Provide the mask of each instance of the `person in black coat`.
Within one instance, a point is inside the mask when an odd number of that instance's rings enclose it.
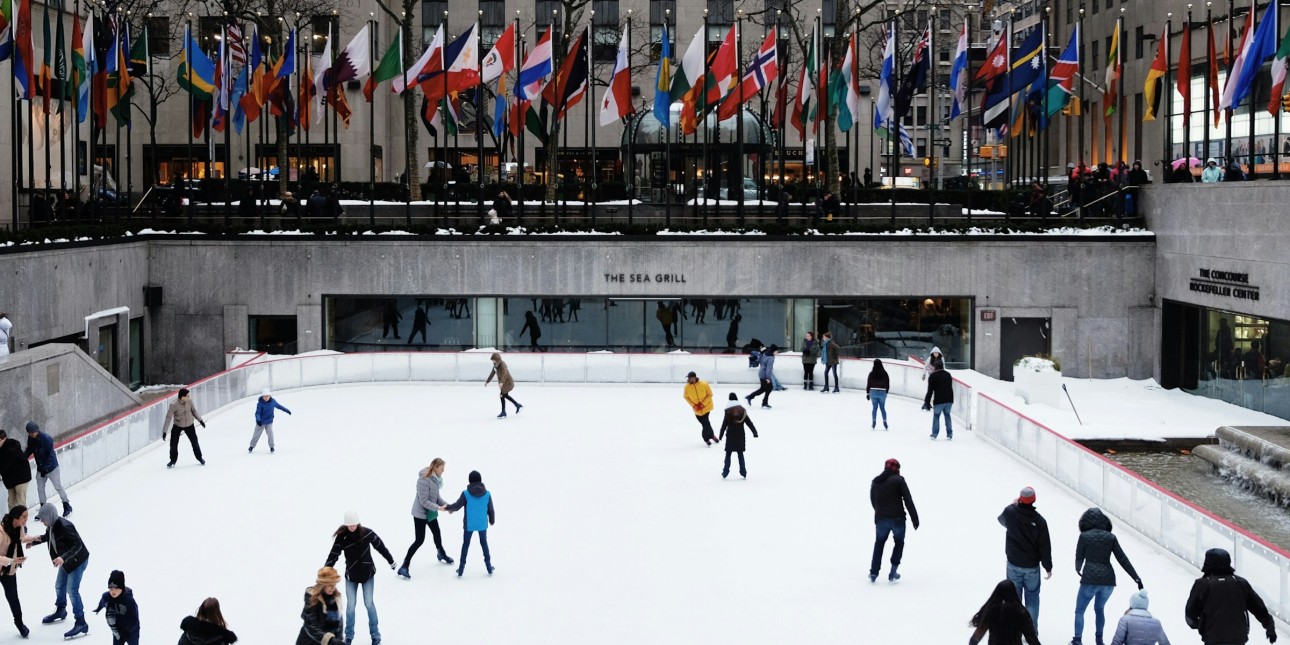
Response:
[[[17,586],[17,570],[26,561],[22,542],[28,520],[28,512],[26,507],[20,504],[12,508],[0,520],[0,587],[2,587],[16,627],[23,638],[27,638],[29,631],[23,621],[21,604]]]
[[[1046,521],[1033,506],[1037,495],[1032,487],[1026,486],[1021,490],[1017,499],[998,516],[998,522],[1006,529],[1005,548],[1007,563],[1007,577],[1013,583],[1016,593],[1024,597],[1024,603],[1034,625],[1038,626],[1039,598],[1041,583],[1040,566],[1046,571],[1044,578],[1051,578],[1052,570],[1051,541]]]
[[[523,337],[525,333],[529,334],[531,351],[544,351],[538,346],[538,342],[541,337],[542,333],[537,317],[530,311],[526,311],[525,316],[525,322],[517,337]]]
[[[32,478],[31,467],[21,445],[16,439],[8,438],[5,430],[0,430],[0,476],[8,492],[8,502],[7,509],[11,509],[19,505],[25,505],[27,488]]]
[[[53,503],[45,503],[39,510],[37,519],[48,528],[42,537],[25,537],[24,542],[28,547],[46,543],[52,563],[58,570],[56,577],[56,611],[41,620],[44,625],[66,619],[66,598],[70,595],[75,622],[73,628],[65,634],[65,639],[88,633],[88,626],[84,618],[84,609],[79,591],[79,585],[88,563],[89,553],[73,523],[59,515]]]
[[[330,566],[325,566],[318,571],[315,585],[304,591],[304,607],[301,614],[302,626],[296,641],[296,645],[347,645],[347,641],[337,635],[344,631],[345,624],[339,607],[340,593],[336,586],[340,579],[339,573]],[[380,639],[374,639],[378,644]]]
[[[1265,634],[1270,644],[1277,641],[1276,625],[1263,600],[1253,589],[1247,580],[1234,574],[1229,553],[1222,548],[1212,548],[1206,552],[1202,570],[1202,577],[1195,581],[1185,606],[1185,615],[1188,626],[1199,631],[1204,644],[1247,643],[1249,631],[1248,613],[1253,615],[1265,629]]]
[[[1098,643],[1102,643],[1105,623],[1105,605],[1115,587],[1115,575],[1109,559],[1113,555],[1133,581],[1142,589],[1144,585],[1112,532],[1112,523],[1099,508],[1090,508],[1081,516],[1078,525],[1081,532],[1077,542],[1075,557],[1076,571],[1082,576],[1076,602],[1073,643],[1079,643],[1082,638],[1085,612],[1090,601],[1094,602],[1095,616],[1095,638]]]
[[[198,609],[196,616],[188,616],[182,619],[180,627],[183,632],[177,645],[231,645],[237,642],[237,635],[228,629],[220,608],[219,601],[215,598],[211,597],[204,600]]]
[[[357,593],[361,586],[371,636],[374,643],[380,642],[377,612],[373,601],[375,567],[370,548],[375,548],[387,561],[391,569],[396,568],[394,558],[374,531],[362,526],[356,512],[350,511],[345,514],[344,524],[335,531],[333,546],[325,563],[325,567],[332,567],[343,552],[346,560],[346,588],[345,641],[352,641],[354,636]]]
[[[109,575],[108,591],[103,594],[97,607],[94,611],[96,614],[106,609],[106,622],[113,636],[113,645],[139,645],[140,622],[137,603],[134,599],[132,590],[125,586],[124,572],[114,569]]]
[[[869,575],[870,582],[876,582],[887,537],[891,534],[894,544],[888,581],[894,583],[901,578],[898,568],[902,560],[906,527],[906,509],[915,531],[921,524],[906,482],[900,472],[900,462],[891,457],[885,462],[883,471],[871,481],[870,499],[874,512],[876,535]]]
[[[412,344],[416,335],[420,333],[422,337],[422,343],[427,342],[426,334],[429,323],[425,309],[422,306],[418,305],[415,311],[412,325],[412,329],[408,339],[408,344]]]
[[[953,389],[953,379],[941,364],[937,366],[927,381],[928,387],[922,410],[933,410],[933,420],[930,438],[934,440],[938,438],[941,416],[944,415],[946,428],[947,440],[953,440],[951,411],[954,400]]]
[[[504,191],[500,191],[494,201],[492,208],[497,213],[497,218],[502,222],[508,221],[512,214],[511,200],[508,194]]]
[[[306,204],[306,216],[313,218],[321,218],[325,216],[327,199],[319,189],[314,189],[307,199]]]
[[[1029,645],[1039,645],[1039,641],[1034,623],[1020,602],[1011,581],[1003,580],[998,583],[989,598],[972,618],[968,626],[975,628],[969,640],[969,645],[977,645],[988,631],[990,645],[1020,645],[1023,638]]]
[[[717,440],[726,438],[724,467],[722,473],[723,479],[728,477],[730,469],[731,454],[735,452],[738,456],[740,475],[746,479],[747,475],[744,458],[745,443],[744,425],[752,432],[754,438],[758,437],[756,429],[748,416],[745,408],[738,403],[738,394],[730,392],[726,406],[724,419]],[[726,439],[727,431],[730,435]]]
[[[885,407],[885,403],[890,386],[890,378],[880,359],[875,359],[870,373],[867,378],[866,391],[866,399],[871,401],[871,430],[876,429],[877,413],[881,411],[884,429],[888,429],[887,413]]]

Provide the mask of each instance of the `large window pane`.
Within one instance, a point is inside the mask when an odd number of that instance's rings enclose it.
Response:
[[[905,359],[911,356],[926,357],[932,347],[940,347],[949,369],[971,369],[971,320],[972,300],[967,298],[925,297],[896,299],[820,299],[817,317],[820,334],[829,330],[847,358],[882,358]]]

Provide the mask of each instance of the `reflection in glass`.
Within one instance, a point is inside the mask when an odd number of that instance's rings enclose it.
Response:
[[[1266,319],[1215,309],[1202,309],[1198,356],[1200,363],[1197,370],[1197,386],[1194,393],[1290,420],[1290,322]]]
[[[854,358],[884,358],[905,359],[911,356],[925,358],[933,347],[941,348],[948,369],[970,369],[972,365],[971,340],[972,298],[925,297],[897,299],[819,299],[817,319],[820,332],[832,331],[835,342],[841,346],[843,356]]]

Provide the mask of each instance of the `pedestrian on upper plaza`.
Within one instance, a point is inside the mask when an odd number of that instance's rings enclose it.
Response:
[[[710,422],[710,414],[714,408],[713,393],[709,384],[698,378],[696,372],[689,372],[686,379],[687,384],[684,390],[684,398],[690,406],[701,427],[701,437],[705,443],[706,447],[718,442]]]
[[[305,206],[306,214],[311,218],[321,218],[325,216],[326,206],[327,199],[319,189],[315,188],[308,197]]]
[[[824,386],[820,393],[827,393],[829,390],[829,376],[831,372],[834,379],[834,393],[839,392],[840,380],[838,374],[838,368],[841,351],[833,341],[831,331],[825,331],[820,344],[820,360],[825,364],[824,381]]]
[[[873,182],[873,174],[871,168],[866,167],[863,174],[864,187],[870,186]]]
[[[1075,611],[1073,645],[1081,645],[1084,625],[1084,616],[1089,602],[1093,601],[1095,613],[1095,643],[1102,645],[1105,622],[1105,606],[1115,586],[1115,575],[1110,560],[1112,554],[1141,591],[1143,584],[1112,531],[1112,522],[1099,508],[1089,508],[1081,517],[1078,524],[1080,532],[1075,553],[1075,569],[1081,576]]]
[[[8,356],[10,353],[10,340],[13,324],[6,313],[0,313],[0,357]]]
[[[953,379],[943,367],[937,367],[927,381],[927,390],[922,410],[929,410],[933,411],[931,439],[936,440],[939,434],[940,418],[944,415],[947,439],[952,441],[953,435],[951,412],[954,400],[953,387]]]
[[[1244,172],[1241,167],[1236,161],[1232,161],[1228,166],[1225,172],[1223,180],[1225,182],[1236,182],[1245,181],[1246,177]]]
[[[731,352],[735,351],[736,349],[739,332],[739,324],[742,319],[741,314],[736,314],[731,318],[726,337],[726,341],[727,349]],[[722,317],[718,315],[719,320]],[[720,305],[718,304],[718,312]]]
[[[324,216],[333,219],[338,219],[346,212],[341,204],[339,198],[338,187],[333,185],[328,187],[324,200]]]
[[[490,492],[482,482],[482,475],[477,471],[471,471],[468,476],[468,488],[462,492],[457,501],[448,506],[445,510],[450,513],[464,508],[465,512],[463,521],[464,527],[462,546],[456,573],[460,578],[463,574],[473,533],[479,533],[480,544],[487,572],[491,576],[494,572],[487,540],[487,530],[496,520]]]
[[[724,464],[722,474],[723,478],[729,477],[731,454],[734,453],[738,455],[739,468],[741,477],[746,478],[747,474],[744,457],[745,446],[746,442],[744,432],[745,424],[752,433],[754,438],[758,437],[756,429],[744,407],[739,405],[737,395],[731,391],[725,409],[725,413],[718,440],[726,437]]]
[[[395,568],[394,558],[376,533],[362,525],[356,511],[346,511],[343,523],[333,534],[334,542],[324,566],[333,567],[343,552],[345,558],[346,570],[345,574],[347,599],[344,628],[346,642],[352,642],[354,637],[357,595],[361,586],[370,635],[374,645],[381,643],[378,617],[373,598],[374,588],[375,566],[370,549],[375,548],[388,562],[391,569]]]
[[[195,428],[194,421],[201,424],[202,428],[206,428],[206,422],[201,417],[191,399],[190,392],[187,388],[181,388],[178,392],[176,399],[169,407],[163,423],[163,441],[166,437],[166,428],[170,427],[170,443],[168,468],[172,468],[177,460],[179,438],[181,434],[187,435],[195,457],[201,465],[205,465]]]
[[[11,509],[17,506],[26,504],[28,486],[31,480],[31,467],[21,445],[16,439],[8,438],[6,431],[0,429],[0,476],[8,492],[8,501],[6,509]]]
[[[510,396],[510,392],[514,389],[514,382],[507,365],[502,359],[500,353],[494,352],[490,357],[493,367],[485,382],[486,388],[496,375],[499,386],[499,399],[501,403],[501,412],[497,418],[507,418],[506,402],[510,401],[515,407],[516,414],[520,413],[523,406]]]
[[[758,376],[760,384],[760,388],[744,397],[750,406],[753,398],[759,395],[763,395],[761,409],[772,409],[768,402],[770,394],[773,390],[772,375],[775,358],[775,354],[778,350],[778,345],[773,345],[769,348],[763,347],[758,369]]]
[[[291,411],[279,403],[276,399],[272,397],[270,389],[264,388],[257,402],[255,413],[256,426],[247,452],[252,453],[258,442],[262,433],[266,434],[271,454],[276,451],[273,431],[273,426],[275,415],[275,410],[281,410],[291,415]]]
[[[440,528],[437,519],[439,511],[445,510],[447,503],[440,494],[443,483],[442,477],[447,464],[442,458],[434,458],[430,465],[419,472],[416,487],[416,494],[412,510],[412,515],[414,522],[414,541],[410,546],[398,571],[398,575],[407,579],[411,578],[409,569],[414,555],[424,542],[426,528],[430,529],[437,552],[438,560],[447,564],[455,562],[446,554],[442,541]]]
[[[906,528],[906,509],[914,530],[918,529],[920,521],[905,479],[900,474],[901,465],[894,457],[886,460],[883,471],[871,481],[870,500],[873,508],[876,534],[869,574],[870,583],[876,582],[879,572],[884,549],[888,534],[893,538],[893,548],[888,579],[893,584],[901,578],[898,568],[902,561]]]
[[[108,578],[108,590],[104,592],[94,613],[98,613],[106,609],[106,622],[113,637],[112,645],[139,645],[139,635],[140,629],[139,610],[131,589],[125,585],[124,572],[113,569]]]
[[[1195,581],[1185,607],[1185,615],[1188,626],[1199,631],[1202,641],[1207,645],[1243,644],[1249,640],[1249,622],[1247,612],[1255,617],[1264,628],[1266,637],[1271,644],[1277,641],[1276,625],[1263,600],[1253,589],[1247,580],[1234,574],[1229,553],[1222,548],[1212,548],[1206,552],[1202,569],[1202,577]]]
[[[409,345],[413,343],[417,334],[420,333],[422,338],[422,343],[427,343],[427,328],[430,324],[428,320],[426,311],[422,306],[418,305],[415,311],[412,327],[408,340]]]
[[[987,631],[990,635],[988,645],[1021,645],[1023,637],[1029,645],[1040,645],[1036,628],[1031,617],[1018,599],[1012,583],[1007,579],[998,583],[985,603],[972,618],[968,625],[975,629],[969,640],[969,645],[978,645]]]
[[[1146,590],[1139,590],[1130,596],[1129,603],[1129,608],[1119,620],[1111,645],[1171,645],[1164,631],[1160,620],[1154,618],[1148,610],[1149,600]]]
[[[808,331],[805,335],[801,351],[802,358],[804,379],[803,386],[803,390],[814,390],[813,376],[819,353],[819,348],[814,336],[813,332]]]
[[[511,199],[506,191],[500,191],[494,201],[492,208],[496,211],[497,217],[501,222],[505,222],[511,217],[512,207]]]
[[[339,607],[342,594],[336,586],[340,581],[340,575],[333,567],[325,566],[318,570],[315,585],[306,589],[304,595],[304,607],[301,617],[303,623],[295,645],[348,645],[339,635],[344,631],[345,623]]]
[[[1135,187],[1150,184],[1151,182],[1148,174],[1143,168],[1141,160],[1135,160],[1128,175],[1128,184]]]
[[[30,457],[34,458],[35,465],[37,472],[37,484],[39,501],[42,506],[46,503],[46,482],[52,483],[61,500],[64,517],[70,515],[73,510],[61,481],[61,474],[52,437],[47,433],[43,432],[34,421],[28,421],[26,425],[28,440],[23,459]]]
[[[64,634],[65,639],[88,633],[88,627],[84,618],[84,609],[79,591],[81,580],[88,566],[89,552],[72,522],[58,515],[57,510],[52,503],[44,503],[40,509],[36,518],[47,528],[45,534],[40,537],[25,536],[22,540],[28,548],[45,542],[54,567],[58,569],[55,582],[56,611],[42,618],[42,624],[51,624],[65,619],[67,599],[70,595],[75,623],[72,629]]]
[[[395,339],[401,339],[399,328],[399,323],[403,317],[398,308],[397,299],[391,298],[386,300],[382,310],[382,318],[383,328],[382,339],[386,338],[392,329]]]
[[[1046,572],[1043,578],[1051,578],[1052,572],[1051,542],[1046,521],[1034,507],[1036,496],[1033,487],[1027,486],[1020,490],[1019,497],[999,514],[998,521],[1006,529],[1005,550],[1007,561],[1007,578],[1014,584],[1014,591],[1023,601],[1037,632],[1041,588],[1040,566]]]
[[[522,338],[527,331],[530,338],[530,349],[533,351],[544,351],[538,345],[538,341],[542,334],[538,320],[531,310],[525,312],[525,322],[517,337]]]
[[[887,414],[885,408],[885,403],[890,386],[890,378],[880,359],[875,359],[866,383],[866,398],[871,401],[871,430],[876,429],[877,415],[881,411],[885,431],[888,429]]]
[[[2,587],[16,627],[22,638],[28,638],[29,630],[23,622],[21,605],[17,587],[17,570],[25,561],[23,538],[28,520],[28,509],[21,504],[13,507],[0,519],[0,570],[0,587]]]
[[[213,597],[209,597],[202,602],[194,616],[188,616],[182,619],[180,627],[183,632],[177,645],[231,645],[237,642],[237,637],[235,633],[227,629],[227,625],[221,611],[219,601]]]
[[[658,301],[655,316],[662,327],[665,334],[667,347],[671,347],[675,346],[675,342],[672,330],[674,319],[673,312],[664,301]]]
[[[1224,180],[1224,173],[1223,169],[1219,168],[1216,160],[1212,158],[1207,160],[1206,165],[1201,175],[1201,182],[1206,184],[1211,183],[1217,183]]]
[[[929,353],[928,357],[924,362],[924,368],[921,379],[925,381],[928,377],[938,366],[944,368],[944,359],[942,351],[935,345]]]

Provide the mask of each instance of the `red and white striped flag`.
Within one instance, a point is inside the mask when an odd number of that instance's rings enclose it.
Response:
[[[244,65],[246,62],[246,52],[244,47],[242,35],[239,27],[235,25],[229,25],[227,28],[227,35],[228,49],[231,60],[235,63]]]

